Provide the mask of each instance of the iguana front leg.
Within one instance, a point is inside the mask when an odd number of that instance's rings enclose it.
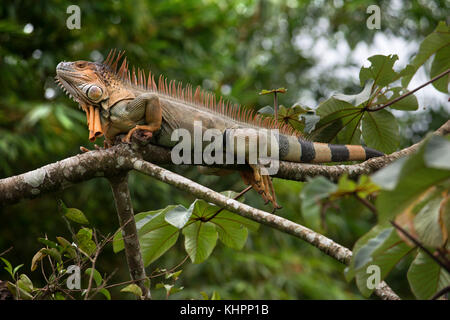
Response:
[[[153,132],[159,130],[161,126],[162,120],[162,110],[159,99],[155,94],[147,93],[149,94],[143,94],[128,102],[127,109],[131,116],[134,113],[140,113],[141,110],[144,109],[144,116],[145,124],[141,125],[137,125],[129,131],[127,135],[121,140],[124,142],[130,142],[131,137],[136,130],[143,130],[147,131],[146,136],[151,137]]]

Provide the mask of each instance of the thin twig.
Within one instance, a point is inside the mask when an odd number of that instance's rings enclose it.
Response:
[[[431,83],[437,80],[450,73],[450,69],[447,69],[447,70],[436,76],[432,79],[428,81],[420,86],[406,93],[387,103],[386,104],[379,107],[373,109],[367,108],[365,109],[369,112],[373,112],[378,111],[394,104],[419,90]]]
[[[434,295],[433,296],[431,299],[432,300],[436,300],[440,297],[450,292],[450,286],[447,286],[440,290]]]
[[[450,266],[445,263],[438,258],[434,255],[426,248],[422,244],[421,242],[396,223],[393,221],[391,221],[391,224],[404,235],[423,251],[431,258],[443,268],[448,272],[450,273]]]
[[[360,197],[357,193],[353,193],[354,197],[365,206],[375,215],[377,215],[377,210],[376,208],[371,202],[364,198]]]
[[[250,185],[233,198],[233,200],[237,200],[238,199],[251,189],[252,189],[252,186]],[[224,210],[224,208],[222,207],[215,213],[210,217],[205,220],[205,222],[207,222],[211,220],[217,216],[218,214]]]

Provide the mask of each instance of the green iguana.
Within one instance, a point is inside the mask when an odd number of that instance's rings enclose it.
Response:
[[[106,147],[111,146],[117,135],[126,134],[122,141],[129,142],[132,134],[137,130],[155,144],[166,147],[173,147],[177,142],[170,140],[174,130],[181,128],[193,133],[195,121],[201,121],[202,129],[218,129],[224,138],[223,142],[240,129],[241,135],[246,128],[256,130],[279,129],[279,134],[277,143],[279,159],[284,161],[314,163],[338,162],[354,160],[363,160],[384,155],[380,152],[360,145],[339,145],[311,142],[301,138],[301,134],[285,124],[278,124],[276,119],[255,114],[251,110],[232,105],[221,98],[217,101],[213,95],[197,88],[194,93],[190,85],[184,86],[174,81],[167,82],[161,75],[157,85],[151,72],[147,78],[141,69],[130,71],[127,60],[123,57],[123,53],[112,49],[104,63],[81,61],[58,63],[56,80],[66,93],[86,112],[91,141],[104,134]],[[240,172],[245,184],[251,184],[253,188],[261,194],[266,203],[270,201],[277,208],[275,193],[269,175],[261,175],[261,166],[250,164],[251,170]]]

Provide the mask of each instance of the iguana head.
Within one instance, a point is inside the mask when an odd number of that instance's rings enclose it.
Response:
[[[72,62],[60,62],[56,68],[56,81],[70,97],[81,105],[87,105],[100,106],[107,109],[119,101],[126,99],[130,99],[134,98],[134,94],[120,81],[112,70],[105,64],[80,60]]]

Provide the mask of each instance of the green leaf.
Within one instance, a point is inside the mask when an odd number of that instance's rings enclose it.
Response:
[[[166,274],[165,279],[167,279],[174,278],[172,279],[177,280],[179,276],[182,272],[184,270],[181,270],[171,273]]]
[[[389,238],[393,231],[393,228],[390,227],[380,231],[375,237],[368,240],[366,244],[361,247],[354,255],[354,261],[353,266],[355,270],[357,270],[363,267],[373,260],[372,256],[375,250],[381,247],[385,241]]]
[[[368,58],[371,63],[371,66],[367,68],[363,67],[361,68],[359,76],[361,86],[363,86],[367,80],[373,79],[374,83],[372,84],[383,87],[387,85],[396,80],[398,76],[397,72],[394,71],[393,68],[394,63],[398,60],[398,56],[394,54],[386,56],[382,55],[375,55]]]
[[[211,300],[221,300],[221,298],[220,294],[216,291],[214,289],[212,296],[211,295]]]
[[[202,291],[200,292],[201,296],[202,294],[203,300],[209,300],[209,298],[206,292]]]
[[[29,300],[33,299],[33,296],[29,293],[17,285],[8,281],[7,284],[8,290],[16,297],[18,297],[18,299]],[[17,292],[17,288],[19,289]]]
[[[347,102],[354,106],[359,106],[363,104],[368,101],[371,95],[371,90],[373,83],[373,81],[367,81],[363,89],[360,93],[353,95],[347,95],[338,93],[333,95],[333,98],[339,100]]]
[[[0,258],[5,264],[7,266],[3,268],[7,271],[8,271],[9,274],[14,278],[13,270],[12,266],[10,262],[4,258],[0,257]]]
[[[349,266],[346,271],[346,278],[349,280],[356,276],[356,282],[359,289],[362,294],[368,298],[374,289],[370,289],[368,285],[368,278],[372,275],[368,271],[368,266],[375,266],[379,268],[380,272],[380,282],[384,279],[401,259],[412,250],[409,246],[404,243],[399,237],[397,233],[393,228],[385,224],[376,226],[365,235],[358,240],[354,247],[352,259]]]
[[[66,300],[62,293],[61,292],[57,292],[53,294],[53,299],[56,300]]]
[[[145,228],[146,224],[154,218],[158,216],[158,214],[163,212],[169,208],[172,208],[176,206],[168,206],[167,208],[152,211],[144,212],[135,215],[135,219],[136,225],[138,232],[138,236],[141,236],[147,232],[151,231],[151,228]],[[115,234],[113,240],[113,250],[115,253],[119,252],[124,249],[124,245],[121,230],[118,230]]]
[[[38,241],[47,246],[50,248],[57,248],[57,244],[54,242],[44,238],[38,238]]]
[[[426,203],[422,207],[414,219],[414,228],[421,242],[424,246],[433,247],[440,247],[445,244],[446,238],[442,231],[442,219],[445,219],[445,217],[441,216],[441,205],[444,209],[445,202],[440,192],[431,199],[427,199]]]
[[[280,93],[286,93],[287,91],[287,89],[283,88],[276,88],[278,89],[274,89],[268,90],[264,89],[260,91],[259,95],[263,95],[275,93],[275,92]]]
[[[147,233],[140,238],[141,250],[145,266],[147,266],[153,262],[161,256],[175,244],[178,238],[180,231],[176,228],[171,225],[166,223],[165,225],[158,228],[151,232]]]
[[[47,249],[48,248],[45,248],[41,249],[44,254],[48,255],[54,259],[54,260],[58,262],[62,262],[62,258],[60,253],[57,249],[53,248]]]
[[[19,269],[23,267],[24,264],[21,264],[17,266],[13,269],[13,274],[15,275]]]
[[[408,158],[404,157],[394,161],[389,165],[376,172],[372,176],[372,181],[379,185],[379,186],[385,190],[394,190],[397,185],[403,166],[406,162]]]
[[[390,153],[396,150],[399,144],[399,130],[397,122],[394,116],[387,110],[383,109],[375,112],[366,112],[362,119],[362,133],[365,143],[370,147],[385,153]]]
[[[90,256],[91,255],[96,251],[96,245],[94,241],[92,239],[92,230],[88,228],[81,228],[76,235],[77,242],[79,249],[80,249],[85,253]]]
[[[165,213],[172,210],[177,206],[168,206],[165,209],[140,213],[135,216],[141,250],[145,267],[157,259],[174,245],[178,239],[179,229],[168,223],[165,219]],[[123,238],[121,233],[117,232],[114,238],[113,247],[114,252],[120,252],[124,247]]]
[[[429,299],[440,290],[450,285],[450,274],[447,272],[428,255],[424,252],[420,250],[418,254],[408,270],[407,277],[412,291],[418,299]]]
[[[405,210],[421,197],[431,186],[436,185],[450,178],[450,170],[437,169],[427,167],[424,160],[424,154],[430,141],[426,141],[415,154],[410,155],[407,159],[403,161],[400,171],[397,175],[397,182],[394,189],[382,190],[378,196],[376,201],[376,205],[379,214],[378,217],[380,222],[391,220],[397,215],[401,213]],[[376,183],[378,179],[374,177]],[[383,171],[390,169],[381,169]]]
[[[382,105],[386,104],[395,99],[408,92],[409,91],[401,87],[393,87],[386,91],[383,95],[379,95],[376,102],[377,105]],[[397,109],[397,110],[414,111],[418,109],[418,101],[415,95],[411,94],[411,95],[405,97],[390,106],[390,108]],[[389,98],[386,97],[389,95]]]
[[[450,30],[444,21],[441,21],[433,32],[424,39],[420,46],[417,54],[414,58],[410,65],[407,66],[408,69],[402,79],[402,86],[406,88],[414,75],[417,71],[419,67],[423,65],[431,56],[450,44]]]
[[[278,121],[281,123],[290,125],[291,127],[300,132],[302,132],[304,128],[304,124],[300,116],[306,112],[301,106],[297,105],[296,106],[289,108],[283,107],[285,106],[280,106],[278,112]]]
[[[337,144],[343,144],[360,145],[361,143],[361,131],[360,126],[361,120],[364,114],[365,113],[360,113],[349,122],[346,125],[343,129],[339,132],[334,141]]]
[[[336,191],[338,187],[333,183],[321,176],[313,178],[307,183],[305,185],[301,191],[300,195],[302,216],[303,216],[308,226],[316,230],[320,230],[321,227],[320,222],[320,215],[321,201],[327,198]]]
[[[387,166],[378,171],[372,175],[372,181],[379,185],[382,188],[386,190],[394,190],[399,180],[401,171],[408,158],[404,157],[393,162]]]
[[[125,287],[120,290],[122,292],[126,292],[134,294],[135,296],[140,298],[141,297],[143,296],[142,290],[138,285],[134,284],[131,284]]]
[[[320,121],[315,125],[315,129],[308,136],[311,140],[321,142],[330,142],[337,136],[339,132],[356,118],[363,112],[363,108],[355,107],[347,102],[333,98],[330,98],[319,105],[315,113],[320,117]]]
[[[89,268],[85,270],[85,274],[91,277],[91,273],[95,282],[97,287],[98,287],[102,284],[103,280],[102,276],[101,275],[96,269]]]
[[[177,206],[165,212],[165,221],[166,221],[170,224],[179,229],[183,228],[188,221],[192,214],[193,207],[192,206],[188,209],[180,205],[177,205]]]
[[[69,241],[62,237],[58,236],[56,238],[60,245],[65,248],[67,247],[71,247],[72,245]]]
[[[217,242],[218,234],[216,229],[214,225],[210,222],[205,222],[197,221],[183,228],[183,233],[185,237],[185,247],[186,251],[189,255],[192,262],[195,263],[200,263],[207,259],[212,252]]]
[[[242,224],[231,221],[226,220],[223,215],[219,214],[219,215],[210,221],[215,224],[219,236],[219,240],[227,246],[235,249],[239,250],[243,248],[246,242],[248,234],[248,230]]]
[[[98,291],[105,296],[107,300],[111,300],[111,295],[110,293],[107,289],[103,288]]]
[[[432,64],[430,72],[430,77],[433,78],[438,75],[447,70],[450,69],[450,43],[448,45],[441,49],[437,51]],[[447,75],[433,82],[432,85],[438,90],[446,94],[449,92],[450,74]]]
[[[442,169],[450,170],[450,143],[449,138],[445,138],[437,135],[433,135],[428,142],[426,146],[424,157],[425,163],[426,166],[431,168]]]
[[[32,281],[30,280],[26,274],[22,274],[19,276],[19,280],[17,282],[18,287],[28,293],[31,293],[33,290],[34,289]]]
[[[82,224],[89,224],[89,222],[82,211],[76,208],[67,208],[64,213],[64,216],[70,220],[77,223]]]

